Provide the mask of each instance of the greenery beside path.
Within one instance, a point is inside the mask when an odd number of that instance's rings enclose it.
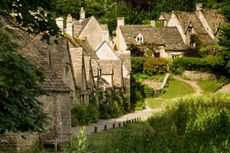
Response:
[[[170,79],[167,84],[166,88],[164,89],[162,93],[159,97],[160,98],[146,98],[145,100],[149,107],[154,108],[161,108],[163,103],[168,100],[175,98],[181,97],[186,95],[195,93],[195,90],[188,84],[182,81],[176,79],[170,78]]]
[[[88,136],[87,146],[92,147],[95,153],[170,153],[202,153],[206,152],[211,153],[226,153],[230,152],[230,145],[229,141],[230,137],[230,94],[226,95],[214,95],[186,97],[172,101],[165,108],[162,114],[156,114],[146,122],[139,122],[127,125],[121,128],[115,129],[93,134]]]

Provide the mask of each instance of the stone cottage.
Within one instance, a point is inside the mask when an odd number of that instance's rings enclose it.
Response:
[[[40,134],[40,138],[44,144],[55,144],[53,143],[61,144],[70,142],[71,122],[71,114],[70,112],[71,104],[75,98],[75,87],[73,74],[72,68],[70,64],[70,57],[69,51],[67,45],[67,40],[62,37],[58,39],[59,44],[55,44],[51,38],[51,45],[49,45],[45,42],[41,41],[41,37],[27,34],[26,32],[14,26],[17,23],[10,22],[1,17],[1,21],[3,22],[4,26],[9,28],[13,30],[18,39],[15,40],[21,47],[18,52],[39,67],[43,67],[45,71],[45,79],[42,85],[43,89],[46,91],[47,95],[40,96],[38,99],[43,105],[43,110],[47,113],[49,118],[47,126],[45,128],[45,133]],[[25,135],[25,139],[22,139],[21,135],[13,134],[7,134],[1,137],[0,142],[1,148],[9,149],[13,149],[19,151],[30,149],[34,143],[38,140],[38,135],[34,133],[22,133],[22,135]]]
[[[152,50],[153,54],[158,53],[160,57],[167,58],[174,58],[174,57],[183,55],[183,52],[185,52],[187,47],[186,46],[183,41],[177,28],[175,27],[169,27],[157,28],[154,21],[151,21],[151,25],[126,25],[123,17],[118,17],[117,19],[117,23],[116,36],[114,39],[114,47],[117,52],[125,54],[130,54],[130,52],[129,47],[132,45],[136,45],[142,48],[146,48]],[[148,46],[153,46],[153,49],[148,48]]]
[[[164,22],[165,26],[172,27],[176,27],[178,30],[182,38],[184,43],[189,46],[190,46],[194,45],[190,43],[190,36],[193,34],[197,34],[200,39],[204,44],[209,45],[215,44],[218,36],[220,27],[224,22],[225,21],[224,17],[219,10],[211,9],[204,9],[202,3],[196,3],[196,9],[194,12],[174,11],[173,11],[169,13],[162,13],[159,18],[160,21]]]
[[[95,85],[101,85],[96,87],[98,88],[102,87],[105,88],[110,87],[114,87],[122,89],[124,88],[124,78],[129,78],[129,69],[125,66],[123,61],[114,51],[112,46],[112,42],[110,39],[109,33],[107,25],[102,25],[97,21],[95,17],[92,16],[88,18],[85,18],[85,12],[83,8],[81,8],[80,17],[79,21],[68,15],[66,22],[66,24],[63,23],[63,19],[58,18],[56,21],[58,26],[68,35],[70,39],[77,41],[79,45],[83,48],[84,54],[84,67],[89,70],[85,70],[89,72],[87,78],[89,83],[89,78],[94,78],[92,84]],[[106,62],[107,66],[103,65],[103,61],[111,61],[110,63]],[[92,76],[92,74],[96,74],[97,72],[98,76]],[[116,66],[120,69],[113,70]],[[114,73],[108,73],[108,70]],[[113,79],[107,79],[111,77]]]

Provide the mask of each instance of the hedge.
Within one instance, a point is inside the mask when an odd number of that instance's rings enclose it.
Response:
[[[184,70],[192,70],[196,71],[209,72],[217,74],[221,74],[223,70],[224,66],[225,68],[225,63],[222,57],[218,56],[209,56],[211,57],[202,58],[184,57],[175,59],[170,66],[170,71],[174,73],[180,73]]]
[[[144,57],[131,57],[131,62],[132,72],[133,74],[142,73],[143,72],[143,68],[144,64],[146,58]]]

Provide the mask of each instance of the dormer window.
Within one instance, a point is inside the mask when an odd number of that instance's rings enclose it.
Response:
[[[187,28],[187,32],[191,34],[192,32],[193,34],[193,26],[191,22],[190,22]]]
[[[140,34],[139,33],[136,37],[136,41],[138,45],[139,44],[143,42],[143,36]]]

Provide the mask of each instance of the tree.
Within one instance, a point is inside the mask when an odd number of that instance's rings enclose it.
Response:
[[[227,74],[225,75],[229,76],[230,72],[230,2],[226,0],[223,2],[223,6],[222,11],[225,16],[227,20],[227,21],[223,26],[221,30],[221,33],[219,39],[219,45],[223,47],[224,53],[224,59],[226,63],[227,63],[225,68],[226,68],[227,72],[226,70]]]
[[[55,5],[55,0],[50,1],[40,0],[39,1],[33,0],[28,1],[26,0],[0,0],[0,66],[0,129],[0,133],[4,133],[7,131],[17,132],[20,131],[42,131],[46,121],[46,115],[43,111],[41,104],[37,100],[36,98],[44,93],[41,87],[41,83],[44,77],[43,72],[40,68],[36,66],[31,63],[17,52],[20,47],[11,40],[16,38],[10,28],[8,28],[3,26],[2,22],[1,22],[3,18],[8,19],[14,17],[18,23],[28,31],[28,32],[37,34],[39,33],[43,33],[43,39],[49,40],[50,37],[58,34],[58,29],[55,22],[50,13],[47,12],[47,10],[52,10],[52,6]]]
[[[52,13],[56,5],[56,0],[52,0],[48,1],[44,0],[15,0],[1,0],[0,3],[0,15],[3,15],[9,18],[13,15],[18,23],[22,26],[26,28],[28,32],[37,34],[39,33],[43,33],[43,39],[47,40],[48,41],[51,36],[55,36],[58,34],[59,30],[53,17],[52,18]]]
[[[3,27],[3,25],[0,20],[0,84],[0,133],[3,133],[7,131],[11,131],[15,132],[20,131],[41,131],[45,123],[46,115],[43,111],[40,103],[35,98],[43,94],[43,92],[40,85],[44,77],[41,69],[37,67],[32,64],[26,59],[17,53],[18,45],[12,42],[13,34],[7,27]]]

